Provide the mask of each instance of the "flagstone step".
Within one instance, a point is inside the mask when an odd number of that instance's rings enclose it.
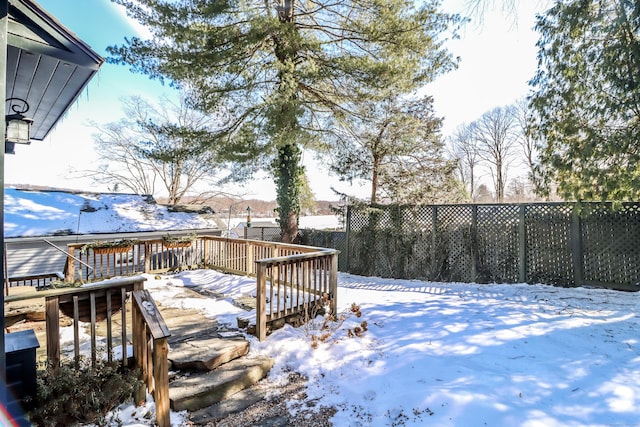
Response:
[[[192,371],[207,371],[212,370],[222,365],[247,354],[249,350],[249,342],[242,337],[232,338],[204,337],[199,337],[195,336],[188,340],[170,343],[170,349],[168,357],[171,370]]]
[[[177,411],[187,410],[194,411],[213,405],[251,386],[267,376],[274,363],[273,359],[266,357],[259,357],[251,358],[243,357],[224,364],[213,371],[188,373],[183,375],[179,374],[170,384],[169,391],[170,403],[172,410]]]
[[[169,395],[171,408],[176,411],[187,410],[191,412],[219,405],[232,409],[235,404],[225,400],[232,396],[251,395],[245,399],[251,401],[264,397],[253,395],[248,391],[238,394],[265,377],[273,365],[273,359],[263,357],[255,358],[246,356],[249,351],[249,343],[241,331],[226,325],[220,325],[215,319],[203,315],[200,311],[182,307],[180,303],[175,307],[159,307],[172,335],[168,340],[169,348],[168,356],[171,374],[169,386]],[[189,298],[215,298],[216,296],[194,289],[185,290],[185,296]]]

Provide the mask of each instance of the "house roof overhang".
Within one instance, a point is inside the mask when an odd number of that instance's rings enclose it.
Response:
[[[31,129],[31,139],[43,140],[74,102],[105,60],[32,0],[9,0],[6,76],[6,94],[5,99],[18,98],[26,101],[30,108],[25,114],[34,120]],[[10,105],[7,101],[7,114],[10,114]]]

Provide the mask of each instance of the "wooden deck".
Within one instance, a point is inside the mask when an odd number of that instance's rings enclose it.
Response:
[[[172,373],[169,382],[169,401],[172,409],[196,411],[215,404],[248,387],[266,376],[273,363],[269,358],[252,358],[246,361],[243,357],[249,350],[249,343],[239,329],[235,335],[226,324],[221,330],[217,320],[206,316],[198,309],[169,307],[156,302],[156,304],[171,333],[169,340],[169,368]],[[40,346],[37,350],[37,360],[44,363],[47,357],[45,315],[45,305],[42,298],[15,301],[7,303],[5,307],[8,318],[16,322],[7,328],[9,333],[29,329],[35,330]],[[213,298],[183,287],[175,299]],[[11,288],[11,296],[37,294],[35,288],[27,287]],[[96,324],[96,332],[99,339],[107,336],[107,321],[101,321]],[[71,326],[73,320],[61,314],[61,325]],[[131,302],[125,305],[127,317],[131,319]],[[114,328],[118,329],[118,316],[114,316]],[[85,324],[88,333],[89,326]]]
[[[164,321],[173,317],[157,307],[150,293],[144,289],[145,278],[138,273],[158,273],[193,268],[213,268],[256,277],[256,313],[255,336],[264,341],[273,324],[302,316],[320,299],[328,301],[329,310],[335,310],[337,293],[337,250],[330,249],[210,236],[197,236],[186,248],[174,248],[162,240],[136,240],[120,250],[102,254],[92,247],[76,244],[67,245],[68,256],[65,266],[65,283],[97,281],[86,287],[54,289],[5,298],[5,312],[9,317],[10,329],[27,328],[30,322],[39,322],[40,310],[15,312],[12,305],[22,300],[44,302],[44,336],[41,324],[32,326],[40,343],[37,359],[57,367],[62,357],[71,357],[78,362],[86,352],[82,347],[80,324],[90,321],[90,359],[93,364],[101,357],[110,360],[120,360],[124,366],[133,363],[141,372],[141,378],[156,402],[157,423],[161,427],[169,427],[169,407],[188,409],[202,407],[241,389],[263,377],[272,366],[269,360],[252,361],[252,367],[235,362],[232,375],[203,373],[207,376],[201,383],[193,377],[181,383],[180,388],[187,388],[188,392],[171,394],[169,388],[169,342],[171,327]],[[70,317],[73,328],[73,349],[71,354],[64,354],[60,339],[60,328],[65,326]],[[239,357],[243,351],[223,344],[233,355],[207,356],[194,365],[210,368],[216,358]],[[100,324],[106,322],[106,346],[99,340]],[[144,386],[134,392],[134,402],[144,401]],[[192,335],[206,337],[205,331],[200,330]],[[229,390],[221,394],[212,392],[213,389]],[[195,324],[202,328],[204,322],[196,319]],[[119,307],[124,302],[126,309]]]

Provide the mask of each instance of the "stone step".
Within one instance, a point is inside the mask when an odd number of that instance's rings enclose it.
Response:
[[[189,420],[196,425],[216,425],[215,422],[232,414],[240,412],[257,403],[265,399],[265,395],[264,391],[253,387],[249,387],[230,396],[224,400],[213,405],[189,413]]]
[[[180,375],[170,384],[169,393],[171,409],[175,411],[196,411],[222,401],[256,383],[265,377],[273,366],[273,359],[265,357],[248,358],[244,357],[225,364],[215,370],[206,372],[196,372],[185,375]]]
[[[209,371],[214,369],[221,365],[229,362],[247,354],[249,350],[249,342],[242,337],[230,338],[208,337],[200,335],[191,338],[178,341],[170,342],[170,348],[168,356],[171,370],[190,371]]]

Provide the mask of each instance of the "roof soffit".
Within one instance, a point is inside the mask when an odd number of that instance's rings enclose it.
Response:
[[[10,0],[9,15],[7,61],[7,77],[6,98],[16,97],[26,100],[31,108],[26,114],[35,120],[32,126],[32,140],[43,140],[50,131],[74,102],[105,60],[34,2],[29,0]]]

